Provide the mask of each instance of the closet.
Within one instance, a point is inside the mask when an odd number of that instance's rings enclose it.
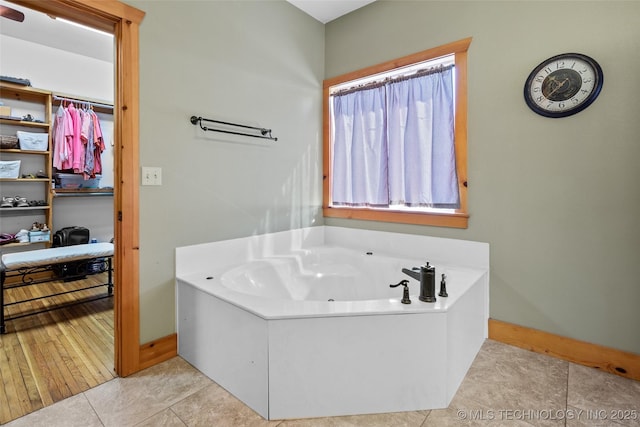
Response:
[[[9,243],[3,242],[1,248],[4,253],[20,250],[28,250],[51,246],[53,230],[73,225],[92,226],[96,240],[109,241],[112,236],[112,213],[113,180],[111,150],[113,115],[113,107],[107,102],[63,94],[0,81],[0,101],[4,108],[0,117],[0,134],[2,138],[0,149],[0,181],[2,185],[0,196],[3,206],[0,210],[2,221],[0,232],[5,236],[19,234],[15,240]],[[70,143],[66,148],[65,158],[82,159],[82,168],[74,168],[70,160],[67,164],[55,160],[55,156],[62,157],[62,147],[56,147],[55,139],[65,127],[72,130],[74,124],[62,122],[55,116],[65,113],[69,109],[85,115],[92,122],[77,123],[76,133],[83,132],[84,145],[75,148],[85,151],[74,153]],[[38,147],[23,142],[40,138],[44,142]],[[67,197],[82,198],[74,201],[62,201]],[[103,168],[108,180],[101,182]],[[72,140],[71,136],[62,135],[60,139]],[[87,131],[96,136],[87,139]],[[104,198],[96,203],[96,197]],[[18,136],[24,136],[20,142]]]
[[[52,147],[54,188],[53,189],[53,204],[54,226],[58,229],[64,227],[79,225],[90,229],[92,237],[99,241],[110,241],[113,236],[113,106],[105,101],[54,92],[52,98],[52,116],[55,117],[72,106],[77,111],[85,111],[88,116],[93,116],[95,125],[101,130],[101,137],[96,136],[95,145],[102,144],[99,149],[89,147],[90,143],[85,144],[87,155],[94,154],[93,162],[87,159],[84,163],[85,168],[80,171],[74,169],[60,170],[55,158],[56,153],[56,132],[53,132]],[[89,127],[80,133],[85,134],[93,129]],[[58,123],[53,121],[54,126]]]

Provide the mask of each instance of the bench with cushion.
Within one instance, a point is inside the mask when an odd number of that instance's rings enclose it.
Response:
[[[114,250],[113,244],[105,242],[50,248],[2,255],[0,266],[0,280],[1,284],[0,301],[2,308],[0,315],[0,334],[6,333],[6,321],[65,307],[67,306],[112,296],[113,292],[112,273],[112,261]],[[11,302],[5,302],[5,292],[10,289],[52,281],[50,277],[43,279],[37,279],[38,274],[49,272],[59,272],[61,267],[80,262],[86,262],[87,270],[97,266],[99,271],[108,271],[108,283],[75,288],[69,290]],[[107,286],[107,294],[93,298],[70,303],[52,306],[35,311],[30,311],[9,316],[5,316],[5,308],[13,305],[22,304],[41,299],[99,287]],[[60,280],[56,276],[53,280]]]

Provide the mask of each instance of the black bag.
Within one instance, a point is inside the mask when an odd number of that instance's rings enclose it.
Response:
[[[71,227],[65,227],[59,230],[54,233],[52,247],[57,247],[70,246],[89,243],[90,232],[86,227],[73,226]],[[54,265],[54,271],[58,277],[62,278],[66,281],[80,279],[86,277],[88,266],[88,261],[76,261],[67,263]]]
[[[53,238],[53,242],[52,247],[58,247],[69,246],[81,244],[85,244],[89,243],[89,239],[90,233],[88,229],[84,227],[73,226],[71,227],[65,227],[55,232]]]

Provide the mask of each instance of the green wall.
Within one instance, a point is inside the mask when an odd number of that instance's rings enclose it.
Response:
[[[285,1],[126,1],[147,13],[140,28],[140,165],[162,167],[162,186],[140,186],[140,287],[141,343],[175,333],[175,292],[174,253],[175,247],[321,224],[321,93],[324,65],[324,26]],[[192,115],[271,128],[277,142],[202,131],[188,121]]]
[[[640,354],[640,221],[640,136],[640,2],[520,1],[378,1],[325,25],[325,78],[327,78],[467,37],[473,37],[469,52],[468,162],[470,227],[462,230],[332,219],[324,220],[329,225],[378,229],[489,242],[491,246],[491,314],[493,318]],[[604,87],[598,99],[587,109],[571,117],[551,120],[530,112],[523,99],[523,85],[530,71],[544,59],[565,52],[585,53],[597,60],[604,70]]]

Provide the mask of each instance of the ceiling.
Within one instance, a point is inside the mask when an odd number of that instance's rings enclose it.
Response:
[[[376,0],[286,0],[291,4],[295,6],[322,23],[325,24],[341,16],[349,13],[366,5],[375,1]]]
[[[7,36],[26,41],[95,58],[107,62],[113,62],[114,40],[112,35],[80,27],[51,17],[43,13],[2,0],[0,0],[1,5],[23,12],[25,16],[24,22],[18,22],[0,17],[0,33]]]
[[[113,61],[114,42],[112,36],[71,25],[31,9],[10,3],[5,0],[0,0],[0,4],[20,11],[25,14],[25,20],[21,23],[2,18],[0,22],[0,32],[4,35],[51,47],[76,53],[109,62]],[[331,21],[375,1],[376,0],[286,0],[291,4],[308,14],[323,24]]]

